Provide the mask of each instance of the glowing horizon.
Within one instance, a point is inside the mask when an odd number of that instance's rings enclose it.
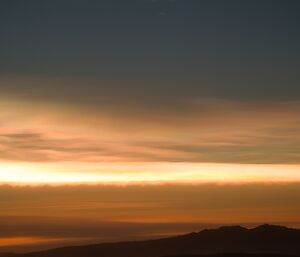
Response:
[[[281,183],[300,182],[300,165],[247,164],[227,164],[205,163],[164,163],[109,163],[95,164],[91,163],[87,164],[77,163],[61,163],[57,164],[49,163],[40,164],[28,163],[0,163],[0,184],[30,185],[31,184],[116,184],[197,184],[214,183],[219,184],[260,183]]]
[[[300,31],[300,1],[211,1],[147,0],[125,1],[116,0],[98,1],[45,0],[41,1],[0,1],[1,60],[0,78],[0,252],[24,252],[70,244],[82,240],[129,240],[178,233],[191,233],[200,224],[274,223],[300,225]]]

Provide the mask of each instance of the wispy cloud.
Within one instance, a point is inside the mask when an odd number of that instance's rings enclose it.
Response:
[[[205,162],[228,163],[267,163],[288,164],[299,163],[300,121],[298,113],[300,108],[299,103],[290,103],[268,104],[231,102],[218,100],[200,100],[188,102],[183,112],[171,113],[159,112],[149,113],[145,116],[125,111],[122,115],[117,112],[111,112],[107,114],[93,110],[69,106],[61,106],[59,114],[53,107],[39,103],[27,105],[20,109],[13,104],[8,108],[4,108],[1,113],[0,142],[0,156],[2,160],[35,162],[66,162],[70,161],[93,162],[114,162],[118,161],[129,162]]]

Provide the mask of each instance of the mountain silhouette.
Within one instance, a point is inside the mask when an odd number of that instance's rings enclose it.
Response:
[[[248,229],[240,226],[231,226],[221,227],[217,229],[207,229],[197,233],[194,233],[168,238],[143,241],[138,241],[111,243],[104,243],[93,245],[68,247],[60,248],[44,251],[15,255],[19,257],[158,257],[174,255],[178,257],[185,257],[189,254],[197,254],[203,257],[208,254],[229,253],[240,253],[237,255],[223,254],[217,255],[224,257],[251,256],[248,254],[261,254],[257,257],[266,256],[266,253],[273,254],[269,257],[281,257],[289,255],[300,255],[300,230],[280,226],[268,225],[262,225],[252,229]]]

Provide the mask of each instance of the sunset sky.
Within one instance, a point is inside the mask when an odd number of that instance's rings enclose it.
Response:
[[[243,224],[247,226],[266,222],[300,227],[300,29],[300,2],[296,0],[103,0],[2,0],[0,6],[0,251],[26,251],[80,243],[150,238],[190,232],[224,224]]]

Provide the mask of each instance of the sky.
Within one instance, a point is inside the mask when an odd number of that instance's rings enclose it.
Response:
[[[77,243],[147,238],[196,231],[204,227],[238,223],[248,225],[267,222],[298,227],[300,176],[300,65],[300,3],[296,0],[121,0],[26,0],[3,0],[0,4],[0,228],[0,251],[25,251]]]

